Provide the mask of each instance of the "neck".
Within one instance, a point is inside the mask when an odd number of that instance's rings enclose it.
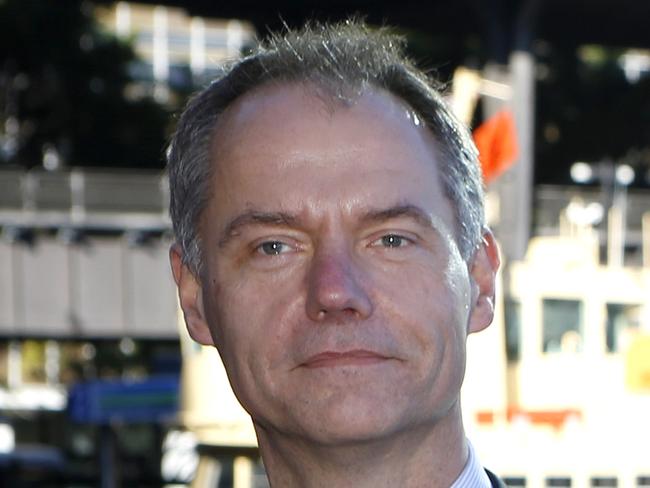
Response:
[[[330,487],[368,487],[377,488],[398,486],[406,488],[424,487],[431,488],[448,488],[456,479],[464,467],[468,454],[466,441],[462,424],[459,405],[455,404],[447,416],[432,424],[404,431],[382,438],[356,443],[324,444],[270,430],[255,424],[260,449],[271,487],[303,488]]]

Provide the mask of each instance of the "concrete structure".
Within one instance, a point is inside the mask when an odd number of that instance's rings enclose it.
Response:
[[[170,222],[167,213],[166,181],[161,175],[138,173],[108,173],[86,172],[57,173],[37,172],[23,173],[3,172],[0,178],[1,193],[0,222],[3,238],[0,242],[0,334],[6,337],[85,338],[129,337],[160,338],[177,338],[175,288],[167,266]]]
[[[186,91],[209,82],[222,63],[239,56],[242,49],[254,41],[255,30],[249,23],[237,20],[214,19],[191,16],[182,8],[124,2],[118,2],[109,7],[97,7],[95,16],[103,27],[132,42],[134,49],[140,60],[132,68],[132,74],[138,81],[130,87],[128,95],[135,98],[145,95],[152,95],[161,102],[169,102],[170,89]]]

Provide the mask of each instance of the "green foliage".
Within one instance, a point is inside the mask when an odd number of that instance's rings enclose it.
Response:
[[[4,150],[0,150],[0,163],[16,164],[27,168],[41,165],[44,147],[54,146],[67,166],[124,166],[161,167],[167,115],[165,109],[151,99],[129,100],[123,95],[129,82],[128,65],[136,59],[131,47],[110,34],[101,31],[92,16],[92,5],[80,0],[60,1],[38,0],[5,0],[0,3],[0,137]]]

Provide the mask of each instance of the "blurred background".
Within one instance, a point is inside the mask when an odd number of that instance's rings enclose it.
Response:
[[[166,253],[171,242],[164,150],[178,112],[192,92],[210,82],[221,64],[246,52],[271,30],[300,25],[307,19],[339,20],[358,13],[372,25],[389,24],[407,38],[410,56],[447,85],[447,98],[460,119],[474,131],[488,191],[487,214],[501,244],[504,266],[500,276],[497,319],[489,330],[470,339],[463,405],[468,433],[483,463],[515,487],[650,487],[650,28],[650,3],[646,0],[582,0],[332,1],[294,0],[217,2],[198,0],[136,3],[100,1],[0,0],[0,485],[14,487],[267,487],[250,422],[232,396],[216,351],[190,343],[180,322]]]

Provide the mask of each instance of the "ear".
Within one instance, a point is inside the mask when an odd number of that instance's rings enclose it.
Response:
[[[177,244],[173,244],[170,249],[170,262],[174,279],[178,289],[179,301],[190,336],[199,343],[206,345],[214,345],[208,324],[205,317],[202,295],[202,289],[200,281],[190,269],[183,261],[181,247]]]
[[[500,265],[500,261],[498,247],[494,236],[490,230],[486,228],[480,246],[476,252],[472,262],[470,272],[473,283],[473,307],[470,316],[468,327],[468,333],[478,332],[488,327],[492,321],[494,316],[495,290],[496,274]]]

